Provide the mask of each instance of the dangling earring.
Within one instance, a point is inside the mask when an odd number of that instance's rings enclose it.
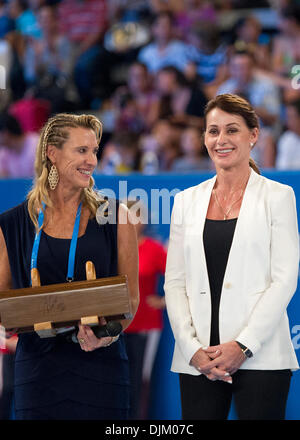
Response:
[[[51,191],[55,189],[57,185],[59,180],[59,176],[58,171],[55,165],[53,163],[52,165],[49,172],[48,176],[48,180]]]

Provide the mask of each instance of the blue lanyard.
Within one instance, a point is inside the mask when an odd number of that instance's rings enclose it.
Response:
[[[71,282],[74,278],[74,274],[75,258],[79,229],[81,212],[81,208],[82,204],[80,202],[77,212],[75,220],[71,242],[69,251],[68,266],[67,281]],[[44,219],[45,204],[42,202],[43,209],[39,212],[38,220],[39,232],[35,236],[32,252],[31,259],[31,269],[37,268],[37,258],[40,241],[41,231],[41,227],[43,223]]]

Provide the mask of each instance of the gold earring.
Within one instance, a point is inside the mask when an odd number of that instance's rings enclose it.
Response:
[[[55,189],[57,185],[59,180],[59,176],[58,171],[55,165],[53,163],[52,165],[49,172],[48,176],[48,180],[51,191]]]

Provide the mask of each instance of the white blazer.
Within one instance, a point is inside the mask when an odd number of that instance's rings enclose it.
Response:
[[[253,352],[253,356],[242,364],[241,369],[258,369],[267,370],[299,368],[296,355],[291,341],[289,325],[286,309],[297,287],[299,262],[299,242],[295,196],[292,188],[261,176],[252,170],[244,195],[232,242],[222,288],[219,313],[220,343],[237,340],[246,346]],[[196,375],[200,374],[190,363],[191,358],[199,348],[210,345],[211,306],[210,289],[203,243],[203,231],[209,202],[216,177],[178,193],[175,197],[172,216],[164,287],[168,314],[175,339],[175,346],[171,371]]]

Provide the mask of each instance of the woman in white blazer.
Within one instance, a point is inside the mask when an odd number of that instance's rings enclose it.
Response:
[[[175,346],[171,370],[179,373],[183,419],[227,419],[233,396],[238,419],[284,419],[292,370],[298,369],[298,362],[292,345],[286,308],[297,287],[299,260],[299,241],[295,197],[292,188],[261,176],[250,154],[259,134],[259,125],[257,116],[248,102],[237,95],[224,94],[218,96],[207,104],[205,115],[205,145],[216,169],[216,176],[198,185],[176,194],[173,208],[164,288],[168,314],[175,339]]]

